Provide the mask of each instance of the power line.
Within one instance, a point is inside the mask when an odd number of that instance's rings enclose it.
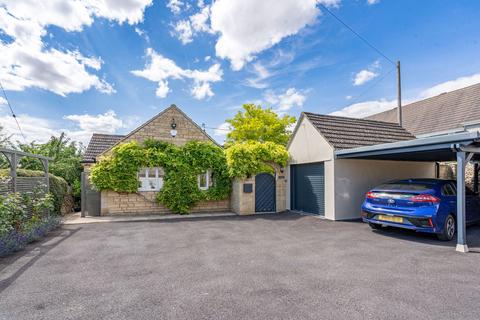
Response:
[[[7,96],[2,84],[0,80],[0,87],[2,91],[8,106],[11,112],[13,118],[14,118],[21,135],[22,135],[23,138],[25,143],[27,143],[27,142],[26,138],[21,128],[15,113],[14,112],[14,111]]]
[[[320,6],[339,22],[343,25],[361,40],[368,46],[379,54],[383,57],[388,61],[394,65],[396,65],[396,64],[393,60],[388,57],[381,51],[372,44],[358,33],[351,27],[337,16],[324,5],[321,3],[319,3]]]

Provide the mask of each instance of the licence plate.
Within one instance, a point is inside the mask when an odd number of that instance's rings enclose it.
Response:
[[[392,222],[399,223],[403,223],[403,218],[401,217],[390,216],[384,215],[378,215],[377,218],[377,220]]]

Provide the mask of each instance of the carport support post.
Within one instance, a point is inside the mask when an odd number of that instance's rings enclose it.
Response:
[[[466,208],[465,203],[465,171],[466,159],[465,152],[459,150],[457,153],[457,217],[457,242],[456,251],[465,253],[468,252],[468,247],[466,243],[466,229],[465,212]]]

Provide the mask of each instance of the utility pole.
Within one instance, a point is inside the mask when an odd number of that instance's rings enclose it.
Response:
[[[397,93],[398,113],[398,122],[401,127],[403,124],[402,115],[402,111],[401,92],[401,69],[400,62],[398,59],[397,64]]]

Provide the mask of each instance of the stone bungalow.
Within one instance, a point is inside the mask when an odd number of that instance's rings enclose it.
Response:
[[[154,139],[179,145],[183,145],[189,141],[209,141],[218,145],[216,141],[212,138],[177,106],[173,104],[125,136],[94,133],[88,146],[83,160],[84,170],[82,187],[82,212],[91,215],[124,215],[147,214],[165,214],[170,213],[169,209],[156,202],[155,195],[161,188],[163,184],[163,168],[143,168],[139,173],[139,189],[137,193],[119,193],[111,191],[96,192],[88,183],[88,177],[91,166],[103,155],[107,153],[116,145],[134,140],[141,143],[147,139]],[[255,212],[279,212],[285,210],[285,202],[286,182],[282,168],[275,168],[277,173],[273,175],[269,174],[261,174],[245,180],[236,179],[233,183],[231,198],[219,201],[204,201],[197,204],[190,212],[229,212],[233,211],[239,214],[251,214]],[[206,189],[212,184],[212,179],[207,174],[199,177],[199,188]],[[262,188],[256,188],[257,183]]]

